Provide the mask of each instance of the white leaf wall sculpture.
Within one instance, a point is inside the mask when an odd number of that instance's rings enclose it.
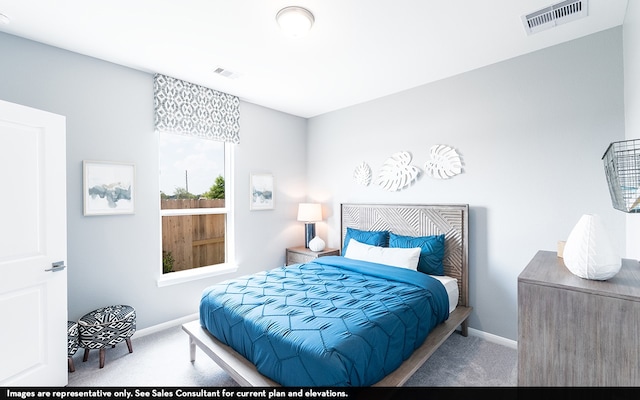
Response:
[[[410,165],[412,158],[411,154],[405,151],[402,151],[394,154],[385,161],[379,172],[376,183],[384,189],[388,191],[397,191],[406,187],[415,181],[416,181],[421,171],[418,167]]]
[[[356,168],[354,172],[354,178],[358,184],[365,186],[369,186],[371,179],[371,169],[366,162],[361,162]]]
[[[430,153],[431,159],[425,163],[425,172],[430,176],[437,179],[448,179],[462,172],[462,163],[461,158],[458,154],[455,149],[445,145],[435,145],[430,148]]]

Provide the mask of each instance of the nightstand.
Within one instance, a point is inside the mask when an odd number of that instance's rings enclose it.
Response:
[[[286,265],[309,262],[319,257],[328,256],[340,255],[340,250],[338,249],[326,248],[322,251],[316,252],[302,246],[298,247],[292,247],[286,249]]]

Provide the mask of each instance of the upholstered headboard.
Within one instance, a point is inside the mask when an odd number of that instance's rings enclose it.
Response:
[[[459,295],[459,305],[469,306],[468,289],[468,221],[469,206],[465,204],[439,205],[421,204],[341,204],[341,248],[344,243],[347,227],[363,230],[388,230],[399,235],[414,236],[445,235],[445,254],[443,262],[445,275],[458,279]]]

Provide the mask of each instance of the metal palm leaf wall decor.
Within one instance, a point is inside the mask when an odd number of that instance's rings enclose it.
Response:
[[[369,165],[365,162],[361,162],[356,168],[354,172],[354,178],[359,185],[368,186],[370,183],[372,174]]]
[[[403,151],[394,154],[386,160],[379,172],[376,183],[384,189],[388,191],[396,191],[407,187],[418,179],[421,170],[417,167],[411,165],[412,156],[409,152]]]
[[[408,187],[419,179],[423,171],[418,167],[411,164],[412,156],[407,150],[395,153],[386,160],[378,173],[375,183],[387,191],[398,191]],[[424,163],[424,172],[429,176],[435,179],[449,179],[463,172],[463,165],[462,158],[454,148],[440,144],[431,147],[429,151],[431,159]],[[363,161],[355,169],[353,175],[355,182],[366,187],[370,184],[372,176],[371,169],[367,163]]]
[[[445,145],[435,145],[430,148],[430,153],[431,159],[425,163],[425,172],[430,176],[437,179],[448,179],[462,172],[462,162],[460,157],[457,153],[455,149]]]

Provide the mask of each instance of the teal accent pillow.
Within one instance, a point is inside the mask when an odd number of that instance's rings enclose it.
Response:
[[[347,227],[347,231],[345,237],[341,254],[345,255],[350,239],[353,238],[358,241],[358,242],[375,246],[388,247],[389,231],[368,231],[360,230],[353,228]]]
[[[418,237],[397,235],[390,232],[389,241],[389,247],[404,248],[409,248],[420,247],[421,249],[417,270],[426,274],[444,276],[444,271],[443,262],[445,246],[445,238],[444,234],[438,235]]]

